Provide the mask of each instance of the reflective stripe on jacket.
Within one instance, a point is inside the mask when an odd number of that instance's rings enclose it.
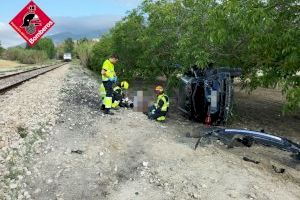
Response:
[[[159,95],[157,98],[157,102],[155,104],[156,109],[160,109],[162,111],[168,111],[169,105],[169,99],[167,95],[163,94]]]
[[[114,86],[114,90],[113,88],[114,92],[117,92],[119,94],[123,94],[123,90],[118,86],[116,86],[115,88]]]

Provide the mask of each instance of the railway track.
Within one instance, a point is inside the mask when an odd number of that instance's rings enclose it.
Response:
[[[57,64],[51,65],[36,69],[32,69],[27,71],[19,72],[12,74],[1,76],[0,77],[0,93],[4,92],[26,81],[36,77],[42,74],[44,74],[55,69],[60,67],[66,64],[67,63],[61,63]]]

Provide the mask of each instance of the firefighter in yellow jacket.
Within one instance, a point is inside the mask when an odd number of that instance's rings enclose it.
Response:
[[[128,90],[129,86],[129,83],[126,81],[122,81],[122,82],[118,84],[118,85],[113,88],[113,99],[112,108],[116,108],[120,106],[122,107],[126,107],[122,105],[123,103],[123,101],[125,97],[125,90]]]
[[[149,107],[148,113],[147,114],[149,119],[154,120],[161,121],[165,121],[166,117],[169,107],[169,100],[168,96],[164,93],[164,90],[162,86],[158,86],[155,88],[155,92],[157,96],[157,98],[156,102],[153,106]]]
[[[100,91],[104,108],[104,113],[107,114],[113,115],[113,114],[110,110],[112,106],[113,88],[113,84],[117,82],[117,77],[114,69],[114,65],[118,62],[118,56],[114,54],[112,54],[109,59],[105,60],[103,64],[101,72],[102,76],[102,83],[100,86]]]

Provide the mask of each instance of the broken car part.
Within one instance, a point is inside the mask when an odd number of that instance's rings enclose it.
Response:
[[[195,146],[195,150],[197,147],[203,139],[210,137],[214,137],[220,139],[225,142],[225,143],[229,148],[234,146],[233,145],[234,141],[238,139],[242,140],[243,141],[247,140],[248,143],[251,144],[254,142],[257,143],[267,146],[272,146],[282,150],[290,152],[294,154],[295,154],[297,159],[300,159],[300,145],[288,139],[263,132],[254,131],[239,129],[230,129],[218,128],[216,129],[211,131],[200,137],[197,142]]]
[[[255,164],[259,164],[260,162],[246,157],[243,157],[243,160],[247,162],[251,162]]]
[[[82,154],[83,154],[83,151],[81,150],[72,150],[71,153]]]

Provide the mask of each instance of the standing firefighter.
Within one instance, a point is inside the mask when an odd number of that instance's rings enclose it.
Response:
[[[102,76],[102,83],[100,86],[100,91],[103,102],[104,108],[104,113],[107,114],[113,115],[113,114],[110,110],[112,106],[113,88],[113,84],[117,81],[117,77],[115,72],[114,69],[114,63],[115,65],[118,61],[118,56],[114,54],[112,54],[109,59],[106,60],[103,64],[101,72]]]
[[[148,113],[147,114],[149,119],[154,120],[161,121],[165,121],[169,106],[169,99],[167,95],[165,95],[164,90],[162,86],[157,86],[155,89],[155,93],[157,96],[157,100],[155,104],[153,106],[149,107]]]
[[[122,105],[123,99],[124,101],[125,95],[124,90],[128,90],[129,86],[129,83],[127,81],[123,81],[115,87],[113,89],[113,99],[112,108],[116,108],[120,106],[123,107]]]

